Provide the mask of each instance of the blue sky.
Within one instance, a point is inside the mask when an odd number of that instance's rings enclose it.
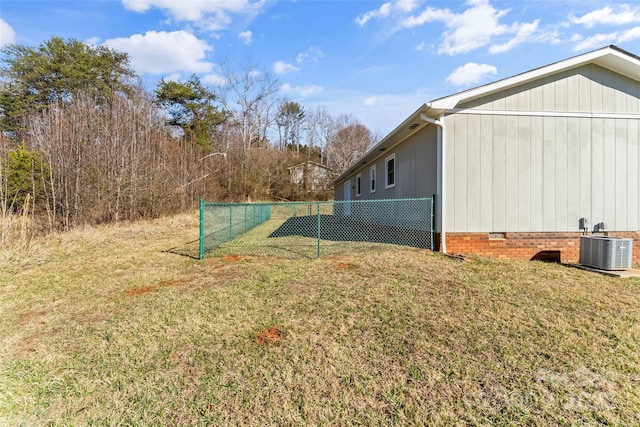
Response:
[[[129,53],[132,65],[151,91],[159,78],[181,80],[196,72],[206,84],[217,85],[223,62],[240,64],[249,60],[278,77],[281,95],[310,109],[325,105],[331,115],[350,114],[383,137],[424,102],[487,83],[611,44],[640,55],[640,1],[481,0],[447,1],[395,0],[388,2],[361,0],[299,0],[295,1],[247,0],[0,0],[0,45],[14,43],[36,46],[54,36],[78,39]]]

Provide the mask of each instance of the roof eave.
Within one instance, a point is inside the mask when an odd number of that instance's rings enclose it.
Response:
[[[389,150],[424,127],[429,124],[420,118],[420,114],[424,114],[435,119],[439,117],[443,111],[428,103],[421,106],[390,133],[374,146],[363,156],[355,162],[344,172],[332,181],[330,185],[334,185],[353,173],[382,156]]]

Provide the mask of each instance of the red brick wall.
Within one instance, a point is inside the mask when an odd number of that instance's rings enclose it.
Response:
[[[499,258],[556,260],[567,263],[578,263],[581,232],[563,232],[535,233],[509,232],[504,234],[505,238],[495,239],[489,239],[489,233],[446,233],[447,252],[451,254],[459,254],[476,255]],[[640,262],[640,232],[605,232],[604,235],[634,239],[633,256],[633,262]],[[439,233],[436,237],[437,248],[439,246],[440,238]]]

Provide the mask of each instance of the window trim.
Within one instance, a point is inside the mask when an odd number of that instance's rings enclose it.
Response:
[[[377,182],[377,174],[376,165],[374,165],[370,167],[369,176],[369,183],[370,181],[369,191],[370,193],[374,193],[376,192]]]
[[[362,194],[362,174],[360,173],[359,172],[356,176],[355,183],[356,189],[355,194],[356,192],[356,197],[360,197]]]
[[[395,187],[396,183],[395,174],[396,176],[396,170],[397,170],[395,158],[396,158],[395,153],[394,153],[389,156],[385,158],[385,189],[387,189]],[[389,163],[392,159],[393,161],[393,183],[389,184]]]

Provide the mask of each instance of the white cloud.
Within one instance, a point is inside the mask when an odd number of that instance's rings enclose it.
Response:
[[[386,97],[380,96],[368,96],[370,97],[366,97],[363,101],[363,104],[368,107],[374,107],[378,106],[382,104],[385,98]]]
[[[392,3],[383,3],[379,9],[373,10],[360,15],[356,19],[356,23],[362,27],[369,21],[374,18],[378,18],[385,17],[389,16],[391,13]]]
[[[516,33],[515,37],[503,44],[499,45],[492,45],[489,49],[490,53],[501,53],[510,50],[516,46],[531,39],[531,37],[536,31],[540,20],[536,20],[531,23],[514,24],[512,28]]]
[[[4,46],[15,42],[15,32],[11,26],[7,22],[0,18],[0,46]]]
[[[396,4],[396,8],[401,11],[407,13],[411,12],[412,11],[417,7],[418,3],[417,1],[413,0],[398,0]]]
[[[447,82],[457,86],[468,86],[476,83],[482,80],[486,75],[495,75],[497,72],[497,67],[486,64],[479,64],[470,62],[459,67],[450,74],[446,80]]]
[[[273,64],[273,70],[276,74],[281,75],[291,72],[299,71],[300,69],[299,68],[292,65],[293,64],[286,63],[283,61],[277,61],[277,62]]]
[[[322,91],[322,87],[316,85],[298,86],[292,86],[286,82],[280,87],[280,91],[286,94],[293,96],[302,97],[306,97],[318,93]]]
[[[250,45],[252,42],[253,33],[250,31],[245,31],[240,33],[239,32],[238,36],[243,43],[247,45]]]
[[[165,81],[168,81],[179,82],[181,77],[180,73],[173,73],[163,77],[164,82]]]
[[[466,4],[470,7],[461,13],[455,13],[446,8],[440,9],[429,6],[421,14],[409,16],[401,22],[401,28],[413,28],[432,22],[443,22],[447,29],[443,34],[443,40],[437,52],[452,55],[465,53],[490,44],[495,37],[504,35],[515,34],[514,38],[507,42],[494,48],[498,52],[503,52],[527,40],[537,28],[538,20],[531,23],[515,23],[509,26],[499,22],[510,10],[500,10],[493,7],[488,0],[468,0]]]
[[[453,20],[456,15],[448,9],[437,9],[429,6],[420,14],[416,16],[411,16],[405,19],[402,23],[402,27],[407,28],[411,28],[415,27],[420,26],[426,23],[436,21],[444,21]]]
[[[318,48],[312,47],[308,47],[307,51],[299,53],[296,58],[296,63],[301,63],[306,61],[310,61],[316,63],[318,63],[321,58],[325,57],[325,54]]]
[[[580,40],[579,37],[575,37],[576,41],[581,41],[575,46],[574,50],[577,51],[587,50],[597,48],[609,44],[618,44],[635,40],[640,38],[640,26],[628,29],[629,30],[603,34],[597,34],[587,38]]]
[[[569,19],[571,23],[584,25],[587,28],[591,28],[595,25],[602,24],[621,25],[640,22],[640,7],[633,8],[626,4],[623,4],[618,7],[616,11],[609,6],[606,6],[601,9],[595,10],[577,18],[574,14],[569,15]]]
[[[639,26],[632,28],[621,33],[617,39],[616,38],[616,43],[622,43],[632,41],[637,39],[640,38],[640,26]]]
[[[374,18],[377,19],[385,18],[393,15],[397,13],[408,13],[414,10],[417,6],[418,2],[415,0],[397,0],[394,2],[389,2],[382,4],[379,8],[360,15],[356,18],[356,23],[361,27]]]
[[[414,47],[415,50],[420,51],[424,51],[426,46],[426,43],[423,41]]]
[[[116,38],[105,41],[104,45],[116,50],[128,53],[131,59],[131,66],[137,73],[160,74],[179,72],[204,73],[209,72],[214,64],[206,61],[206,53],[212,49],[208,44],[189,33],[185,31],[163,32],[149,31],[144,34],[135,34],[127,38]]]
[[[268,2],[264,0],[253,1],[249,0],[191,0],[187,1],[165,0],[122,0],[123,5],[127,9],[142,13],[146,12],[154,7],[164,11],[177,21],[181,21],[196,22],[199,26],[211,31],[217,31],[226,27],[232,22],[231,15],[239,15],[254,16],[261,12]]]
[[[204,76],[201,80],[203,83],[216,86],[222,86],[226,84],[226,79],[222,76],[218,74],[214,73],[212,73]]]
[[[98,37],[92,37],[86,40],[85,39],[85,43],[92,46],[99,46],[101,41],[102,40]]]
[[[617,37],[617,33],[610,33],[608,34],[597,34],[588,38],[584,39],[574,47],[574,51],[580,51],[592,49],[598,47],[605,45],[612,44]]]

